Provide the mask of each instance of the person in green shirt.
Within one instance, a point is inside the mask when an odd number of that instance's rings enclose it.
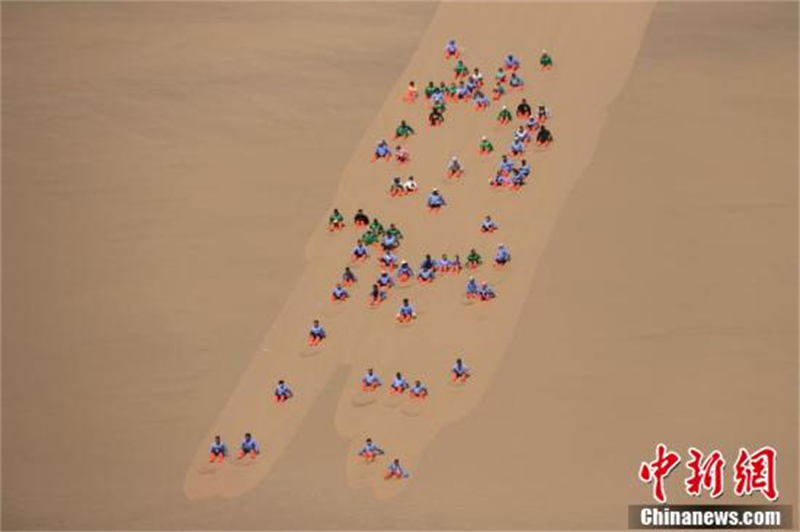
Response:
[[[370,246],[376,243],[379,237],[372,229],[368,229],[362,236],[361,240],[365,246]]]
[[[466,259],[467,263],[467,267],[471,269],[475,269],[482,264],[482,258],[474,248],[472,248]]]
[[[504,125],[512,121],[513,117],[512,114],[504,104],[497,118],[500,123]]]
[[[493,89],[493,99],[496,101],[500,99],[501,97],[505,95],[506,91],[502,83],[499,82],[498,81]]]
[[[435,86],[433,81],[429,81],[429,82],[425,89],[425,95],[427,99],[431,98],[434,92],[436,92],[437,88]]]
[[[455,74],[456,78],[465,77],[469,75],[469,70],[462,60],[459,60],[454,69]]]
[[[488,140],[486,136],[483,136],[480,143],[479,148],[479,152],[482,154],[487,154],[492,153],[494,149],[492,143]]]
[[[334,231],[342,229],[345,227],[344,218],[342,214],[335,208],[329,218],[329,231]]]
[[[540,63],[541,69],[546,70],[550,70],[553,66],[553,60],[546,50],[542,50],[540,58]]]
[[[383,226],[379,221],[377,218],[374,218],[369,227],[369,229],[379,236],[383,234],[385,230]]]
[[[407,124],[405,120],[401,120],[400,125],[396,129],[395,134],[395,138],[407,138],[411,135],[415,134],[415,130],[411,126]]]
[[[402,240],[403,239],[403,235],[401,231],[396,227],[394,223],[391,223],[389,227],[386,231],[386,234],[394,237],[398,240]]]

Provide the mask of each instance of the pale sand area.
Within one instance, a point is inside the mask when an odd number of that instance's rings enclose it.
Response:
[[[421,133],[408,143],[415,160],[411,167],[426,190],[438,183],[452,205],[434,222],[443,234],[429,234],[421,197],[390,202],[384,194],[391,172],[380,169],[356,196],[344,189],[319,201],[322,211],[308,214],[307,224],[319,222],[328,206],[380,201],[375,210],[385,221],[398,221],[408,237],[401,251],[417,261],[423,250],[458,252],[483,237],[476,232],[482,212],[465,220],[461,206],[481,195],[503,228],[481,246],[487,251],[502,238],[516,255],[511,270],[478,274],[496,281],[501,298],[494,307],[465,308],[455,305],[465,278],[444,280],[425,290],[409,289],[422,315],[410,330],[397,330],[391,320],[397,301],[363,319],[363,285],[349,306],[333,311],[323,303],[326,293],[309,293],[307,303],[322,316],[332,336],[351,315],[363,321],[347,330],[378,329],[358,342],[350,337],[303,361],[332,373],[313,409],[304,383],[287,415],[310,409],[295,438],[265,479],[239,498],[181,501],[181,451],[158,444],[144,450],[151,461],[125,465],[111,449],[105,466],[128,467],[127,472],[73,471],[72,483],[83,489],[60,526],[227,528],[625,528],[627,504],[647,501],[647,489],[635,482],[634,469],[660,439],[677,446],[715,444],[730,454],[737,445],[770,442],[780,448],[783,501],[796,501],[796,382],[796,145],[797,7],[657,5],[629,84],[607,109],[627,75],[624,57],[611,68],[575,43],[575,25],[592,17],[577,4],[545,23],[557,10],[540,3],[528,18],[543,25],[541,44],[535,34],[517,49],[528,66],[542,45],[554,50],[558,67],[551,80],[529,71],[532,96],[553,106],[556,143],[548,154],[533,154],[534,184],[516,196],[490,194],[485,181],[496,162],[477,161],[474,134],[491,123],[496,107],[486,117],[455,107],[440,134],[442,154],[426,145],[420,109],[410,112],[396,102],[409,74],[440,77],[441,35],[421,70],[403,73],[344,173],[343,183],[356,178],[376,136],[388,136],[402,110]],[[408,363],[410,375],[430,372],[430,385],[447,377],[434,374],[451,363],[450,342],[428,334],[426,322],[435,320],[438,333],[450,320],[473,320],[503,340],[513,324],[493,322],[497,315],[518,316],[519,326],[507,350],[489,348],[472,331],[465,331],[457,346],[478,373],[454,406],[443,383],[419,416],[407,419],[415,433],[390,432],[400,416],[375,415],[367,421],[381,431],[381,444],[413,454],[413,481],[395,497],[376,501],[371,491],[345,489],[361,483],[347,456],[353,450],[345,437],[361,437],[363,416],[350,407],[350,394],[366,354],[388,367]],[[172,391],[173,416],[166,421],[163,411],[131,408],[123,420],[145,440],[171,437],[176,446],[192,446],[209,418],[219,408],[204,396],[222,372],[212,366],[183,389],[165,381],[161,396],[134,399],[161,402]],[[632,22],[646,19],[644,8],[613,5],[591,16],[629,29],[618,40],[637,38]],[[472,33],[462,38],[469,54],[487,73],[503,53]],[[453,149],[463,150],[468,174],[457,186],[439,184],[444,162]],[[308,261],[351,247],[319,231],[306,249]],[[593,65],[604,69],[591,98],[569,87]],[[102,477],[130,495],[124,502],[98,498]],[[346,344],[352,375],[324,366]],[[488,31],[496,9],[479,14],[462,9],[447,22],[482,18]],[[552,234],[534,222],[550,224],[574,181],[578,182]],[[215,397],[224,400],[253,353],[237,356],[239,371]],[[701,405],[676,391],[709,380],[711,388],[694,392]],[[269,460],[255,467],[226,470],[230,478],[268,470]],[[656,362],[675,359],[681,365],[663,369],[663,382],[652,381]],[[8,452],[8,384],[4,378],[4,454]],[[737,128],[746,117],[763,135],[753,139]],[[61,464],[54,455],[39,479],[55,478]],[[518,265],[533,264],[540,254],[533,290],[528,294],[529,273]],[[42,500],[30,491],[30,516],[41,519]],[[683,143],[672,138],[681,124],[696,128]],[[497,147],[505,147],[509,133],[489,126]],[[756,41],[771,51],[769,60],[743,46]],[[266,375],[257,402],[266,409],[270,382]],[[51,483],[50,505],[65,501],[65,494]],[[440,427],[476,406],[467,417],[439,432]],[[767,403],[773,407],[771,418],[754,416]],[[97,436],[90,419],[72,421]],[[142,450],[118,440],[126,456]],[[780,383],[767,389],[751,384],[769,379]],[[593,122],[603,129],[595,152]],[[105,403],[119,410],[130,397]],[[373,333],[397,341],[389,349]],[[570,20],[569,40],[558,24]],[[431,361],[413,350],[423,343]],[[301,341],[308,323],[297,318]],[[133,471],[151,466],[147,480]],[[436,18],[420,49],[438,28]],[[568,172],[592,161],[586,172]],[[774,357],[767,366],[755,354]],[[742,62],[750,53],[762,61]],[[10,477],[4,460],[4,488]],[[205,412],[193,413],[199,401]]]

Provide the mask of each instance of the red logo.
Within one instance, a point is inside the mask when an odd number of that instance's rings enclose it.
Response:
[[[740,497],[749,496],[758,491],[769,501],[776,501],[779,496],[776,480],[777,462],[777,451],[768,445],[752,453],[742,447],[733,468],[734,493]],[[706,490],[710,498],[719,498],[724,492],[724,477],[726,462],[721,452],[715,449],[706,455],[701,450],[691,447],[687,450],[690,458],[686,465],[690,475],[684,480],[685,491],[689,496],[700,497]],[[665,444],[659,443],[656,447],[655,459],[650,462],[642,462],[638,472],[638,477],[642,482],[653,485],[653,498],[660,503],[666,503],[667,499],[665,486],[667,477],[681,463],[681,456],[676,452],[669,450]]]

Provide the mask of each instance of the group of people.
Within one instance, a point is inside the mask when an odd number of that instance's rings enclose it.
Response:
[[[432,283],[438,274],[457,274],[461,272],[462,262],[458,253],[451,258],[446,254],[437,259],[428,254],[422,260],[416,273],[406,260],[399,260],[395,253],[405,236],[393,223],[386,227],[376,218],[371,220],[362,209],[358,209],[353,218],[354,226],[363,230],[352,252],[353,262],[364,262],[370,257],[369,248],[377,245],[383,250],[378,260],[382,270],[369,291],[369,304],[374,307],[386,300],[389,292],[398,283],[406,283],[415,278],[422,284]],[[534,110],[524,96],[517,106],[515,114],[504,104],[496,118],[501,125],[512,124],[516,119],[521,121],[514,131],[509,151],[502,154],[497,173],[489,180],[492,186],[518,189],[524,185],[532,170],[524,156],[527,147],[532,141],[542,148],[553,142],[553,135],[545,125],[551,115],[549,109],[540,103]],[[485,80],[479,68],[466,66],[462,51],[453,39],[445,45],[444,59],[455,61],[452,81],[435,84],[432,80],[425,86],[423,94],[431,109],[428,119],[430,126],[443,125],[447,103],[472,101],[476,110],[487,109],[490,101],[484,92]],[[513,54],[507,54],[492,80],[492,99],[499,100],[510,91],[524,89],[525,83],[520,74],[521,60]],[[410,163],[411,156],[401,143],[417,133],[406,120],[401,120],[394,133],[395,148],[384,139],[377,141],[372,160],[395,161],[400,164]],[[408,394],[411,399],[423,401],[429,396],[428,387],[419,379],[412,384],[398,371],[389,385],[389,392],[394,395]],[[340,304],[350,298],[349,288],[359,282],[350,266],[346,266],[339,281],[331,292],[331,300]],[[492,301],[498,296],[487,281],[478,282],[474,276],[470,276],[466,285],[467,300]],[[413,175],[406,178],[394,177],[388,191],[393,198],[417,193],[419,187]],[[239,447],[237,458],[256,457],[262,451],[251,433],[246,433]],[[386,452],[369,437],[357,453],[369,464]],[[418,317],[409,297],[403,299],[395,318],[402,324],[409,324]],[[364,393],[373,393],[384,385],[381,379],[370,367],[360,381]],[[461,358],[457,358],[450,372],[452,383],[465,383],[472,375]],[[319,320],[314,320],[308,334],[308,346],[317,347],[328,337]],[[294,398],[294,393],[285,380],[279,380],[273,392],[274,401],[279,405]],[[210,449],[210,462],[222,462],[228,455],[228,449],[219,436],[215,437]],[[388,465],[384,479],[406,479],[410,474],[395,457]],[[430,212],[438,212],[447,205],[446,198],[434,187],[425,202]],[[459,179],[466,171],[457,156],[451,156],[444,173],[447,179]],[[505,244],[499,244],[494,257],[494,268],[504,268],[511,260],[511,254]],[[329,218],[328,231],[339,232],[347,226],[344,215],[335,208]],[[473,247],[466,257],[465,267],[473,271],[484,263],[481,255]],[[404,102],[414,104],[421,97],[415,82],[411,81],[403,97]],[[482,233],[493,233],[499,230],[498,223],[487,214],[479,226]],[[483,155],[492,155],[496,149],[488,137],[482,136],[477,151]],[[547,71],[554,67],[553,57],[543,49],[539,59],[540,68]]]

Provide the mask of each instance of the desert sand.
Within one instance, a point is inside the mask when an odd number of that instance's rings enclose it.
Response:
[[[731,456],[739,445],[778,447],[782,502],[797,502],[797,5],[785,4],[412,4],[383,7],[355,4],[287,4],[3,5],[3,527],[52,528],[625,528],[628,504],[648,502],[649,489],[636,481],[634,470],[660,440],[677,447],[714,445]],[[399,101],[407,82],[449,77],[440,49],[450,36],[460,39],[467,63],[490,75],[508,50],[521,55],[528,99],[552,108],[553,147],[528,155],[534,169],[531,185],[516,194],[487,187],[498,157],[480,158],[474,151],[483,133],[505,150],[512,130],[495,124],[496,104],[483,114],[455,104],[441,129],[424,126],[425,109]],[[463,304],[464,275],[402,290],[421,314],[413,326],[400,328],[393,320],[401,290],[378,310],[366,309],[366,282],[378,272],[373,263],[355,269],[362,280],[351,302],[335,307],[326,298],[348,258],[357,231],[328,234],[324,222],[335,205],[349,217],[357,206],[399,226],[407,236],[398,254],[416,266],[424,252],[465,254],[474,245],[488,259],[499,241],[508,244],[515,260],[501,272],[485,266],[475,274],[492,282],[500,297],[489,305]],[[433,393],[417,408],[383,396],[365,405],[356,385],[367,364],[386,378],[395,370],[424,378]],[[210,436],[221,432],[234,445],[244,430],[252,430],[266,451],[254,464],[212,469],[205,463]],[[419,131],[407,144],[413,162],[405,169],[368,160],[376,139],[389,136],[402,117]],[[409,481],[388,484],[379,479],[386,461],[366,467],[352,455],[369,434],[411,468]],[[422,185],[419,196],[392,200],[386,193],[391,176],[410,174]],[[449,386],[446,373],[458,352],[474,370],[475,378],[461,389]],[[290,381],[298,397],[280,408],[268,402],[272,385],[280,376]],[[320,318],[331,336],[320,350],[305,348],[305,334],[312,318]],[[439,216],[426,213],[423,200],[432,186],[440,189],[450,203]],[[457,184],[444,181],[444,166],[457,153],[468,171]],[[554,53],[557,68],[544,74],[533,67],[541,47]],[[481,236],[477,226],[487,212],[501,223],[498,234]]]

